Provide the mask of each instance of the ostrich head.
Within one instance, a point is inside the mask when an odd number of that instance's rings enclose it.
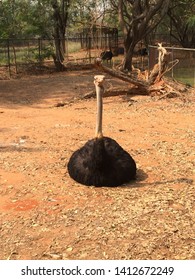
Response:
[[[104,88],[103,84],[105,79],[105,76],[103,75],[98,75],[94,77],[94,82],[96,90],[97,100],[97,113],[96,128],[95,137],[97,138],[101,138],[103,137],[102,128],[102,115],[103,107],[102,96],[104,92]]]

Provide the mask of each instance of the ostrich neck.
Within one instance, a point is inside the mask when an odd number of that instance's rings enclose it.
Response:
[[[99,138],[103,137],[102,128],[102,116],[103,106],[102,95],[104,91],[104,90],[103,86],[96,85],[97,104],[97,113],[96,128],[96,132],[95,137]]]

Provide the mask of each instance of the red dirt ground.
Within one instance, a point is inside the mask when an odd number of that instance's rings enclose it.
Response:
[[[134,157],[138,167],[137,180],[117,188],[99,188],[83,186],[73,181],[67,173],[67,163],[71,154],[89,139],[94,137],[96,113],[96,99],[78,100],[77,97],[94,90],[93,77],[98,72],[90,70],[21,78],[17,80],[0,81],[0,112],[1,124],[0,151],[1,155],[0,164],[0,228],[1,232],[0,245],[0,259],[7,259],[195,259],[195,227],[194,156],[195,96],[193,91],[184,93],[184,98],[170,98],[160,100],[156,97],[142,96],[126,96],[108,97],[104,99],[104,116],[103,120],[104,134],[114,139]],[[123,86],[128,84],[106,75],[106,87],[115,86]],[[55,107],[55,104],[62,101],[66,103],[64,107]]]

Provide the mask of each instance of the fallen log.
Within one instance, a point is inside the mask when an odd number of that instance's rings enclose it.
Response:
[[[148,94],[148,86],[149,86],[147,81],[141,80],[138,79],[129,74],[129,75],[126,74],[120,71],[117,71],[109,68],[103,65],[102,66],[101,60],[97,59],[95,62],[95,67],[102,71],[106,72],[107,73],[112,76],[119,78],[119,79],[127,82],[134,85],[135,87],[139,87],[141,92],[142,89],[143,93],[144,94]]]
[[[127,95],[132,93],[132,89],[131,88],[111,87],[111,88],[104,91],[103,97],[117,96],[122,95]],[[91,91],[87,93],[81,98],[84,99],[96,98],[96,95],[95,91]]]

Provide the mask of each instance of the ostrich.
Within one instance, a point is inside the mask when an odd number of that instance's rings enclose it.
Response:
[[[100,55],[100,57],[103,61],[106,60],[108,64],[108,61],[110,61],[110,64],[113,57],[113,54],[111,50],[107,50],[109,51],[103,51]]]
[[[70,177],[79,183],[88,186],[94,186],[99,187],[103,186],[112,187],[121,185],[128,182],[133,179],[135,179],[136,171],[136,164],[133,158],[114,140],[108,137],[104,137],[102,133],[102,110],[103,108],[102,95],[104,91],[103,83],[105,78],[103,75],[98,75],[94,77],[94,82],[96,90],[97,100],[97,117],[95,138],[89,141],[82,147],[73,153],[68,163],[68,170]]]

